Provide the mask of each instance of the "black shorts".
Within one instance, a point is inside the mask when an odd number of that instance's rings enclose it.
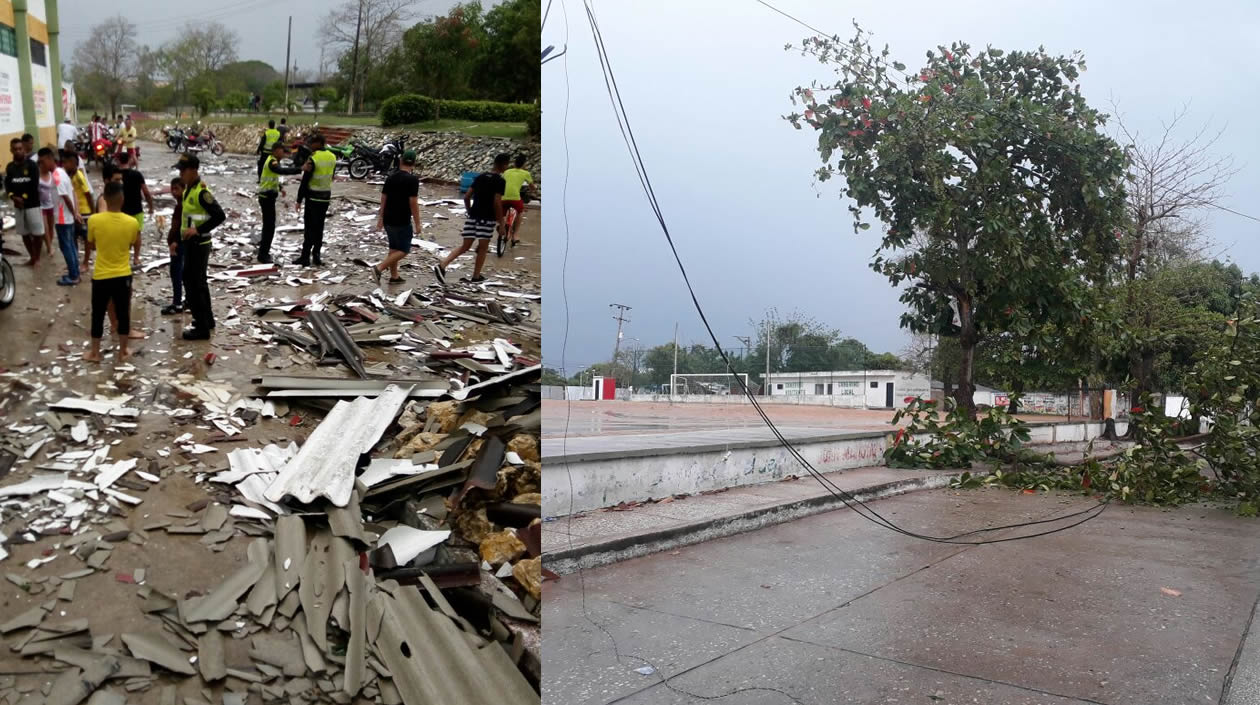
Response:
[[[390,250],[400,251],[406,253],[411,252],[414,231],[411,223],[409,222],[403,225],[386,225],[385,229],[387,236]]]

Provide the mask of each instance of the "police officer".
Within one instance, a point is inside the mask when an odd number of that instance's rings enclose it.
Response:
[[[303,168],[304,174],[297,196],[297,211],[301,212],[303,199],[307,200],[307,209],[304,220],[304,236],[301,256],[292,263],[302,266],[322,266],[321,255],[326,215],[330,205],[332,184],[336,161],[336,157],[326,149],[325,137],[317,133],[310,138],[309,142],[312,153]]]
[[[268,120],[268,127],[261,136],[257,152],[259,156],[258,165],[258,172],[261,177],[264,164],[271,155],[274,145],[281,141],[282,134],[276,129],[275,119]]]
[[[184,155],[176,166],[185,188],[184,196],[181,203],[181,234],[185,247],[183,279],[185,294],[185,303],[193,318],[191,327],[184,330],[182,336],[186,340],[206,340],[210,338],[210,331],[215,327],[207,278],[208,261],[211,251],[211,231],[227,219],[222,208],[201,180],[199,173],[199,159],[194,155]]]
[[[276,225],[276,206],[279,195],[281,175],[295,175],[301,173],[301,168],[296,166],[284,166],[280,163],[285,159],[287,150],[284,144],[277,140],[272,147],[271,154],[266,157],[261,168],[257,195],[263,218],[263,228],[257,256],[258,263],[271,263],[270,247],[272,243]]]

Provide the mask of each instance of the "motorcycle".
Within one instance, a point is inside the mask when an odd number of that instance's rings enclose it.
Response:
[[[405,140],[401,136],[387,142],[379,149],[374,149],[360,143],[354,145],[353,157],[349,164],[349,172],[352,179],[361,180],[372,174],[388,175],[397,169],[405,147]]]
[[[352,146],[348,145],[342,145],[334,146],[330,145],[326,148],[335,155],[337,159],[334,171],[341,170],[348,170],[349,166],[354,150]]]
[[[327,144],[326,149],[334,154],[337,158],[334,169],[334,173],[348,169],[353,152],[353,148],[347,145],[333,146]],[[290,148],[291,155],[290,160],[293,166],[301,166],[307,161],[311,153],[310,149],[303,141],[296,141],[294,146]]]
[[[0,309],[6,308],[14,302],[16,294],[16,282],[13,270],[11,264],[5,256],[2,248],[0,248]]]
[[[214,156],[220,156],[224,153],[225,149],[223,145],[214,134],[212,130],[207,129],[204,133],[193,132],[185,136],[185,137],[176,151],[190,153],[194,153],[209,150]]]
[[[185,131],[177,125],[172,127],[168,126],[163,128],[166,144],[173,152],[178,152],[180,147],[186,136]]]

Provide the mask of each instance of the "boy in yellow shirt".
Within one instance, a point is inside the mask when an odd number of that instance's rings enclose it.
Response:
[[[87,232],[86,220],[89,215],[96,213],[94,191],[85,171],[79,168],[79,155],[71,150],[63,154],[63,167],[70,179],[78,204],[79,212],[83,219],[84,223],[75,223],[76,237],[85,240]]]
[[[526,184],[532,185],[532,175],[524,168],[526,161],[525,154],[519,154],[515,157],[514,168],[507,169],[503,174],[505,182],[505,190],[502,200],[505,209],[511,209],[516,212],[511,231],[511,244],[514,248],[520,242],[517,234],[523,217],[525,206],[522,194],[522,187]]]
[[[92,215],[88,220],[87,245],[84,260],[84,268],[90,267],[94,250],[99,252],[96,266],[92,268],[91,349],[84,356],[84,360],[101,362],[100,346],[107,309],[112,302],[117,321],[114,331],[119,341],[119,361],[129,359],[130,307],[133,266],[138,267],[141,243],[139,226],[135,218],[122,213],[123,184],[111,182],[104,187],[104,200],[108,211]]]

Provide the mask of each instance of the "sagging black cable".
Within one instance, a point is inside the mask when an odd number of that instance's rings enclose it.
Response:
[[[1105,499],[1090,508],[1055,518],[983,528],[946,537],[930,536],[907,530],[881,515],[860,499],[842,489],[811,465],[777,428],[742,379],[733,373],[734,367],[712,328],[702,307],[669,231],[641,156],[615,79],[598,24],[590,4],[584,0],[584,4],[592,32],[606,86],[618,125],[631,156],[635,169],[653,212],[665,236],[693,303],[718,353],[739,384],[750,404],[778,441],[811,476],[848,507],[867,520],[906,536],[934,542],[967,545],[982,545],[1045,536],[1077,526],[1101,514],[1109,503]],[[1012,537],[974,541],[961,541],[957,539],[979,534],[1057,522],[1083,515],[1079,521],[1046,531]]]

